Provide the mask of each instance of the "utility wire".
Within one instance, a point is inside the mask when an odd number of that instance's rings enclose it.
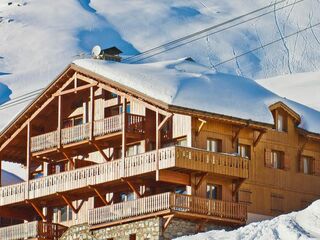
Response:
[[[200,31],[190,34],[180,38],[174,40],[156,47],[150,49],[145,51],[129,57],[122,60],[125,62],[127,61],[149,53],[162,48],[188,39],[203,33],[210,31],[214,29],[230,23],[248,16],[261,11],[277,5],[286,1],[287,0],[282,0],[273,4],[269,4],[263,7],[247,13],[231,19],[226,21],[212,26],[204,29]]]
[[[248,19],[238,23],[232,25],[221,29],[211,33],[195,38],[186,42],[181,43],[170,48],[165,49],[161,51],[137,60],[129,63],[135,63],[140,62],[146,59],[148,59],[171,50],[181,47],[188,44],[199,40],[218,33],[228,30],[234,27],[248,22],[259,18],[264,16],[275,12],[294,5],[301,2],[306,1],[304,0],[300,0],[295,2],[270,11],[259,15]]]
[[[289,38],[307,30],[320,25],[320,22],[317,23],[313,25],[311,25],[296,32],[292,33],[288,35],[283,36],[283,37],[268,43],[258,47],[250,50],[246,52],[240,54],[236,56],[218,63],[218,64],[213,65],[216,67],[222,65],[226,63],[234,60],[238,58],[263,48],[278,42],[283,40],[281,39],[284,39]]]

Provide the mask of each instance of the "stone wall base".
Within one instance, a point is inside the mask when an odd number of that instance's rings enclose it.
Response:
[[[168,226],[164,232],[163,230],[163,226],[166,220],[161,217],[152,218],[110,227],[94,230],[92,234],[96,239],[101,240],[128,240],[135,235],[135,239],[140,240],[169,240],[173,239],[177,237],[195,234],[199,232],[222,229],[231,230],[231,227],[216,225],[212,223],[206,223],[202,224],[198,221],[194,221],[176,218],[173,218]]]

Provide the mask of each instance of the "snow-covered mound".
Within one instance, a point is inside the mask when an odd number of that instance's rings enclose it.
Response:
[[[308,207],[301,211],[279,216],[273,219],[255,223],[252,223],[246,226],[233,231],[226,231],[222,230],[216,231],[210,231],[205,233],[201,233],[193,236],[188,236],[175,239],[178,240],[247,240],[303,240],[320,239],[320,200],[317,200]]]
[[[274,119],[268,107],[280,100],[291,108],[301,116],[301,120],[300,127],[311,132],[320,133],[320,112],[290,100],[283,98],[264,88],[254,81],[247,78],[226,74],[218,73],[211,69],[187,59],[182,59],[176,60],[142,64],[128,64],[89,59],[74,60],[74,64],[113,80],[121,84],[134,89],[149,96],[168,104],[193,109],[235,117],[265,123],[274,124]]]
[[[2,177],[1,175],[1,185],[4,186],[18,183],[23,181],[22,179],[14,174],[4,170],[2,170],[1,173]]]
[[[266,88],[270,90],[283,97],[285,97],[301,103],[311,107],[320,111],[320,71],[316,72],[312,72],[293,74],[264,79],[257,80],[257,82]]]
[[[136,54],[187,35],[270,5],[270,7],[215,29],[209,33],[219,32],[145,60],[143,61],[155,61],[173,59],[189,56],[201,64],[215,68],[221,72],[237,74],[256,79],[292,72],[313,71],[319,68],[320,57],[319,46],[319,27],[313,28],[265,47],[261,46],[320,22],[320,2],[316,0],[297,1],[293,0],[279,1],[271,0],[250,0],[232,1],[210,0],[193,1],[183,0],[170,0],[156,1],[152,0],[138,1],[125,0],[117,1],[83,0],[0,0],[0,103],[37,89],[45,87],[66,65],[83,54],[89,54],[92,47],[98,43],[104,48],[116,45],[127,55]],[[27,104],[28,99],[22,104],[1,110],[1,116],[7,116],[0,119],[0,126],[7,124],[9,120]],[[260,50],[235,58],[234,57],[260,46]],[[234,59],[218,66],[218,64],[230,58]],[[251,18],[255,19],[242,23]],[[164,47],[160,51],[168,49]]]

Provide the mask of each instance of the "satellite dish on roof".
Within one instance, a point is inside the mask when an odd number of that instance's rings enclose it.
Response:
[[[101,53],[101,47],[99,45],[95,45],[97,46],[94,46],[92,50],[92,54],[95,58],[99,58],[99,57]]]

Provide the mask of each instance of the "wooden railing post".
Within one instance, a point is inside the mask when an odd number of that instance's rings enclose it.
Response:
[[[92,85],[90,88],[90,133],[89,138],[91,142],[93,139],[94,133],[93,135],[94,131],[94,120],[95,120],[94,116],[95,111],[94,107],[95,109],[94,98],[94,88]]]
[[[156,178],[158,181],[159,177],[159,147],[160,141],[159,143],[160,138],[159,123],[159,111],[157,108],[156,113]]]

